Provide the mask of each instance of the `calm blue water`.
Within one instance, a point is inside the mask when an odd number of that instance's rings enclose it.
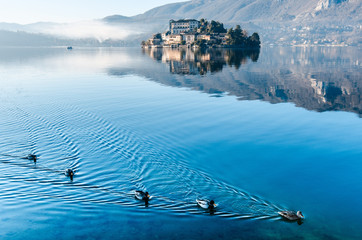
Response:
[[[243,52],[212,50],[204,52],[128,49],[40,49],[18,48],[0,49],[0,239],[226,239],[361,239],[362,157],[362,81],[361,50],[356,48],[265,48],[258,51]],[[306,218],[302,225],[281,220],[276,213],[281,210],[302,210]],[[214,199],[219,205],[216,212],[212,214],[197,207],[194,200],[199,197]],[[148,207],[134,198],[133,193],[136,189],[149,191],[153,197]],[[65,168],[76,169],[73,182],[63,174]],[[37,163],[21,158],[30,153],[40,155]]]

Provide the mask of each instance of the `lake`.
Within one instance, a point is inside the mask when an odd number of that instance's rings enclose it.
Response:
[[[0,239],[260,239],[361,239],[362,192],[362,74],[361,49],[353,47],[263,47],[259,50],[224,50],[220,49],[198,50],[119,48],[75,48],[71,51],[64,48],[0,48],[0,210]],[[288,222],[278,217],[278,210],[301,210],[306,218],[303,222]],[[218,206],[214,212],[197,207],[196,198],[214,199]],[[152,197],[148,205],[134,198],[134,190],[148,191]],[[76,170],[73,180],[63,174],[68,167]],[[29,154],[37,154],[37,162],[25,159]]]

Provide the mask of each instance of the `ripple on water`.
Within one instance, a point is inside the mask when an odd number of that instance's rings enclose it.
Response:
[[[6,192],[0,196],[7,204],[6,208],[11,208],[19,205],[18,201],[8,201],[15,198],[22,203],[21,207],[30,207],[36,202],[43,204],[48,204],[46,199],[77,204],[109,204],[118,205],[128,208],[144,209],[144,204],[133,197],[133,190],[137,189],[148,190],[154,196],[150,203],[153,211],[159,210],[184,215],[202,215],[211,213],[197,207],[195,199],[201,197],[215,198],[220,206],[213,214],[220,217],[240,219],[275,219],[278,211],[282,208],[263,199],[236,188],[216,179],[199,169],[192,169],[187,164],[187,158],[192,157],[187,154],[166,149],[161,145],[150,138],[143,138],[134,134],[127,127],[116,126],[99,115],[82,109],[76,106],[63,104],[59,106],[52,105],[46,116],[39,115],[29,109],[25,111],[19,107],[13,106],[3,109],[5,113],[1,120],[0,132],[3,138],[0,144],[0,170],[5,173],[0,179],[0,183],[5,186]],[[73,183],[63,175],[64,168],[73,168],[77,170]],[[40,156],[37,163],[21,158],[31,152]],[[24,198],[32,201],[23,204]]]

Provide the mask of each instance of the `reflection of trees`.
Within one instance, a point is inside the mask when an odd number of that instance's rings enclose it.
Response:
[[[254,62],[258,61],[260,50],[258,49],[251,49],[247,50],[237,49],[195,49],[197,50],[189,49],[173,49],[165,48],[161,49],[156,48],[143,49],[143,52],[155,60],[164,62],[170,64],[170,72],[178,74],[204,75],[209,72],[213,73],[222,71],[223,67],[226,65],[239,69],[241,65],[247,63],[248,59]]]
[[[331,85],[326,88],[326,92],[324,98],[325,96],[326,100],[332,103],[334,103],[338,96],[342,95],[342,93],[341,89],[332,85]]]
[[[233,95],[242,100],[260,100],[272,103],[293,102],[296,106],[319,112],[330,111],[343,111],[356,112],[362,119],[362,75],[359,58],[362,52],[357,48],[352,47],[344,48],[328,48],[322,47],[304,48],[275,47],[263,49],[263,60],[251,65],[250,61],[257,61],[259,57],[259,51],[243,51],[232,49],[212,49],[191,51],[187,49],[181,50],[173,49],[150,49],[144,52],[154,59],[159,59],[162,54],[161,61],[170,67],[165,69],[164,64],[156,64],[148,71],[143,66],[139,68],[143,75],[150,79],[170,86],[185,87],[211,94],[214,96]],[[250,62],[240,71],[233,70],[242,65],[246,61]],[[216,74],[209,74],[206,79],[199,74],[223,71]],[[188,74],[187,78],[168,73]]]
[[[259,57],[259,49],[257,50],[237,50],[231,49],[227,51],[227,55],[229,56],[227,63],[230,66],[235,66],[236,69],[239,69],[242,64],[245,64],[247,59],[250,58],[253,62],[257,62],[257,61]]]

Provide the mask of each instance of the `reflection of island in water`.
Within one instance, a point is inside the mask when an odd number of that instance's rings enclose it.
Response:
[[[258,60],[260,51],[259,48],[255,49],[242,50],[240,49],[226,49],[222,48],[206,49],[191,49],[150,48],[146,49],[143,49],[143,53],[145,53],[152,58],[158,61],[161,61],[170,65],[170,72],[177,74],[204,75],[208,72],[212,73],[222,71],[224,65],[233,66],[237,69],[239,69],[241,65],[246,64],[249,59],[254,62]]]
[[[362,101],[361,97],[362,87],[362,71],[360,58],[361,50],[352,47],[340,48],[312,47],[308,48],[288,47],[276,47],[272,48],[262,48],[260,53],[237,51],[229,49],[219,51],[214,49],[204,53],[188,52],[188,50],[180,51],[173,49],[166,49],[147,52],[147,54],[158,61],[149,64],[150,68],[140,68],[136,66],[133,70],[119,68],[111,69],[110,73],[115,75],[134,73],[142,75],[153,81],[159,82],[165,85],[177,87],[184,87],[208,93],[214,96],[234,95],[240,100],[260,100],[275,103],[291,102],[298,106],[306,109],[320,112],[329,111],[343,111],[354,112],[362,116]]]

